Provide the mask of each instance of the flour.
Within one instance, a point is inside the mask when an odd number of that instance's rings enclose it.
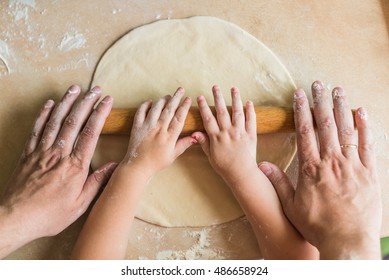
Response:
[[[113,9],[112,12],[112,14],[116,14],[121,12],[123,10],[119,9]]]
[[[8,4],[9,10],[9,14],[11,14],[12,15],[15,22],[22,20],[23,21],[27,21],[29,18],[29,13],[31,9],[36,9],[36,5],[35,0],[9,0],[9,6]]]
[[[204,230],[194,232],[190,231],[186,232],[187,237],[191,237],[196,238],[196,242],[192,246],[186,250],[167,250],[159,251],[156,255],[155,259],[162,260],[187,260],[202,259],[206,260],[215,259],[220,259],[222,251],[218,249],[214,249],[210,248],[209,233],[210,229],[202,229]]]
[[[77,49],[85,47],[86,39],[83,34],[80,33],[76,30],[73,29],[68,32],[65,33],[59,45],[58,44],[58,49],[65,52],[75,49]]]

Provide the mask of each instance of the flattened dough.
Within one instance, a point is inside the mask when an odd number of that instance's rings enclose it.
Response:
[[[134,29],[119,40],[104,54],[96,69],[92,85],[100,85],[106,93],[114,97],[114,107],[138,107],[144,100],[151,99],[156,100],[167,94],[172,94],[180,86],[184,87],[188,96],[195,102],[196,97],[201,94],[206,96],[208,102],[212,105],[211,85],[218,84],[222,89],[227,103],[231,104],[229,89],[234,85],[240,89],[243,101],[252,100],[256,105],[291,106],[294,83],[287,70],[268,48],[254,37],[234,24],[216,18],[199,16],[186,19],[162,20]],[[207,159],[199,146],[193,146],[172,165],[161,172],[152,179],[140,203],[136,216],[144,221],[167,227],[194,226],[204,226],[223,223],[241,217],[243,213],[228,187],[212,169]],[[258,161],[266,160],[275,163],[285,170],[294,156],[296,149],[294,134],[258,136]],[[101,136],[92,163],[92,169],[108,161],[120,161],[125,153],[129,137],[111,136]]]

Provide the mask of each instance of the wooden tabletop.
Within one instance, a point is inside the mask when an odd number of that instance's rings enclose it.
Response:
[[[384,211],[382,235],[389,235],[389,107],[388,103],[389,83],[389,2],[382,0],[339,0],[317,1],[304,0],[292,1],[240,0],[152,1],[95,1],[91,0],[75,1],[14,0],[0,2],[0,93],[2,99],[0,106],[0,186],[4,186],[17,161],[34,119],[42,103],[49,98],[59,100],[69,84],[79,84],[84,90],[88,89],[95,68],[104,51],[115,41],[133,28],[159,19],[182,18],[198,15],[214,16],[235,23],[256,37],[272,49],[289,70],[297,85],[309,92],[310,84],[317,79],[322,80],[329,89],[340,84],[346,89],[352,108],[363,106],[368,110],[376,139],[379,176],[383,192]],[[82,219],[58,237],[45,239],[34,243],[10,256],[14,258],[66,258],[76,235],[82,223]],[[296,180],[298,162],[294,160],[287,173]],[[138,228],[158,236],[163,232],[143,224]],[[261,255],[254,250],[241,258],[255,258]],[[245,244],[256,244],[249,233]],[[133,242],[144,238],[134,234]],[[57,243],[64,244],[59,251],[55,249]],[[228,240],[228,232],[223,232],[224,240]],[[195,243],[197,235],[189,235]],[[47,248],[42,252],[41,242]],[[203,229],[196,229],[200,236]],[[150,253],[146,258],[155,256]],[[231,257],[240,258],[236,254]]]

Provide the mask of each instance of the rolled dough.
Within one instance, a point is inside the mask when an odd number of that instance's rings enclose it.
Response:
[[[294,83],[287,70],[268,48],[254,37],[234,24],[212,17],[199,16],[186,19],[162,20],[134,29],[117,41],[104,55],[98,65],[91,86],[100,85],[106,93],[114,97],[114,107],[138,107],[144,100],[151,99],[156,100],[165,95],[174,93],[177,87],[182,86],[193,100],[200,94],[205,95],[209,103],[213,104],[211,89],[212,85],[217,84],[222,88],[227,103],[231,103],[229,89],[233,86],[240,88],[243,101],[251,100],[257,105],[291,106]],[[140,203],[136,216],[146,222],[168,227],[193,226],[204,226],[223,223],[233,220],[244,214],[228,187],[212,169],[207,159],[199,146],[193,146],[170,166],[155,176],[151,181]],[[258,161],[266,160],[275,163],[285,170],[294,156],[296,149],[295,138],[293,134],[258,136]],[[92,163],[92,169],[108,161],[120,161],[126,153],[128,137],[112,136],[101,136]]]

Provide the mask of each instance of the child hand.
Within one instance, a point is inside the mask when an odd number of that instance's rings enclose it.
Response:
[[[234,88],[231,89],[232,103],[232,116],[229,114],[223,97],[218,86],[214,86],[212,89],[214,97],[215,106],[217,117],[214,116],[203,96],[198,97],[197,101],[207,135],[201,132],[196,132],[191,136],[198,141],[206,155],[207,155],[212,166],[226,181],[232,178],[237,178],[245,176],[243,173],[249,170],[254,170],[256,166],[256,147],[257,143],[256,126],[256,117],[253,104],[250,100],[246,104],[246,112],[244,112],[242,103],[238,89]]]
[[[180,101],[184,94],[184,88],[178,88],[173,97],[167,95],[156,102],[148,101],[144,102],[138,110],[135,116],[128,148],[127,153],[122,163],[127,164],[137,164],[142,165],[142,172],[147,171],[150,176],[169,165],[191,145],[197,142],[189,136],[178,140],[179,135],[182,130],[187,114],[191,104],[191,99],[187,96],[180,106]]]

